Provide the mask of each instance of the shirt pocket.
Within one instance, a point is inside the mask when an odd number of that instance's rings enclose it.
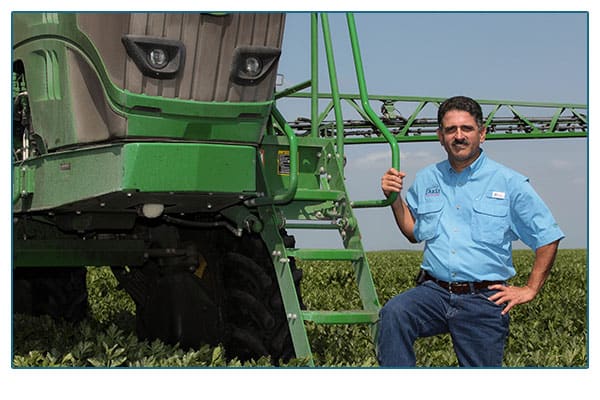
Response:
[[[496,245],[501,245],[504,241],[505,235],[510,226],[509,219],[509,207],[508,200],[489,197],[485,197],[480,201],[475,202],[473,206],[473,212],[471,224],[471,231],[473,240]]]
[[[415,228],[415,238],[419,241],[434,239],[439,235],[439,228],[443,205],[443,201],[432,201],[430,202],[426,202],[418,206]]]

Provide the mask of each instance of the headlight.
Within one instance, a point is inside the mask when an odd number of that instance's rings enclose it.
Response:
[[[244,61],[244,72],[250,77],[256,77],[261,74],[260,73],[262,70],[262,64],[258,58],[253,56],[248,56]]]
[[[280,49],[276,48],[255,46],[246,46],[235,48],[234,53],[233,62],[231,70],[231,79],[235,82],[242,85],[253,85],[259,83],[274,67],[280,55]]]
[[[122,40],[128,54],[132,59],[143,74],[150,77],[160,79],[172,79],[183,67],[185,59],[185,47],[181,41],[168,39],[143,36],[127,35],[123,35]]]
[[[157,69],[161,69],[165,67],[168,63],[169,59],[168,55],[166,51],[160,48],[156,48],[149,51],[148,60],[151,66]]]

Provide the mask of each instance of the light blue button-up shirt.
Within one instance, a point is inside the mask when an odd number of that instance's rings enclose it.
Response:
[[[512,241],[519,239],[534,250],[564,237],[549,209],[532,187],[526,177],[490,159],[482,151],[476,161],[459,173],[455,172],[447,160],[430,166],[417,173],[413,184],[407,192],[406,201],[416,221],[414,235],[418,242],[425,241],[422,268],[438,279],[451,282],[494,280],[507,280],[515,275],[512,259]]]

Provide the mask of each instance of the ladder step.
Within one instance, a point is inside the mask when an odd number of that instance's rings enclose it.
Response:
[[[303,260],[348,260],[355,261],[364,258],[364,254],[362,250],[354,249],[288,249],[288,255]]]
[[[337,201],[343,199],[346,195],[344,191],[335,190],[313,189],[306,189],[298,188],[293,199],[298,200],[303,200],[326,201],[328,200],[333,201]]]
[[[286,221],[285,228],[290,229],[304,229],[327,230],[338,230],[341,228],[338,224],[330,222],[325,223],[317,222],[290,222]]]
[[[310,321],[321,324],[368,324],[377,322],[378,318],[378,311],[355,310],[339,311],[322,311],[302,310],[302,316],[305,321]]]

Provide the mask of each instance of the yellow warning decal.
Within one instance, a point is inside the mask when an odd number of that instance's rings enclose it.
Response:
[[[277,165],[277,170],[278,175],[282,175],[289,176],[290,174],[290,154],[289,150],[278,150]]]

